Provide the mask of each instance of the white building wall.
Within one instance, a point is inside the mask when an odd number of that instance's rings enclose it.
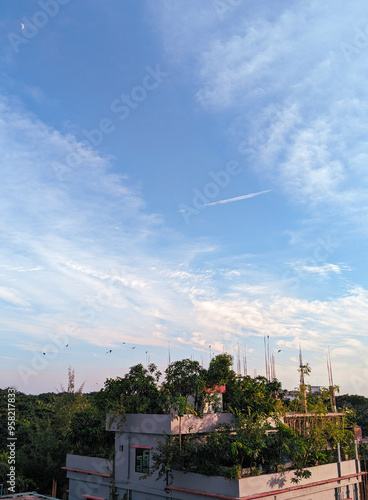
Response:
[[[111,483],[111,478],[103,476],[106,475],[110,475],[112,471],[112,462],[99,458],[74,455],[67,455],[66,466],[67,469],[76,469],[86,471],[83,473],[72,470],[67,470],[67,476],[69,480],[69,500],[82,500],[86,499],[82,495],[99,498],[109,499],[109,495]],[[92,472],[92,474],[87,474],[87,472]]]
[[[176,415],[156,415],[128,414],[124,419],[114,418],[110,413],[107,416],[106,430],[135,434],[171,434],[179,434],[180,418]],[[213,414],[206,414],[201,418],[190,414],[184,415],[181,419],[181,430],[183,434],[186,433],[210,432],[216,429],[219,425],[226,424],[231,424],[235,423],[235,417],[229,413],[215,413]]]
[[[151,448],[150,453],[157,447],[157,440],[164,441],[164,433],[169,434],[179,434],[180,425],[182,434],[193,433],[208,432],[212,431],[221,424],[229,424],[234,422],[234,417],[230,414],[209,414],[201,418],[191,415],[186,415],[182,418],[180,423],[179,417],[172,415],[127,415],[123,421],[114,420],[110,427],[109,416],[107,419],[107,427],[111,430],[115,430],[115,447],[116,451],[115,482],[117,487],[138,491],[149,487],[152,494],[162,492],[165,485],[165,479],[157,480],[157,474],[147,478],[143,481],[140,479],[144,474],[135,471],[136,455],[136,447]],[[165,492],[165,499],[167,495]]]
[[[359,482],[359,477],[333,482],[325,482],[328,480],[339,478],[339,464],[334,463],[308,468],[312,475],[308,479],[304,479],[297,485],[291,481],[294,476],[293,471],[288,471],[283,473],[259,476],[241,479],[239,482],[239,496],[247,496],[261,492],[270,492],[280,490],[290,489],[291,490],[277,495],[277,500],[288,500],[296,498],[307,498],[311,500],[335,500],[335,488],[341,486],[346,492],[346,485]],[[341,476],[349,476],[361,471],[358,464],[358,471],[355,460],[341,462]],[[345,495],[341,498],[348,498]],[[324,484],[315,484],[324,482]],[[309,488],[305,488],[308,484]]]
[[[115,488],[118,500],[152,500],[168,498],[172,500],[200,500],[225,497],[235,499],[259,498],[274,500],[288,500],[297,499],[314,500],[359,499],[353,495],[355,486],[359,481],[361,476],[356,476],[356,465],[355,460],[341,462],[341,479],[339,479],[339,468],[337,463],[308,468],[311,472],[311,477],[303,480],[297,485],[291,482],[293,471],[282,473],[257,476],[236,480],[190,473],[186,474],[174,471],[173,475],[174,479],[172,484],[167,487],[164,478],[156,482],[153,477],[139,481],[140,474],[134,472],[128,477],[116,477]],[[83,495],[100,498],[109,499],[111,480],[107,478],[101,478],[78,472],[69,471],[68,476],[70,480],[70,500],[83,500]],[[82,461],[87,472],[91,470],[91,461],[97,460],[89,457],[68,456],[67,466],[82,469]],[[341,497],[336,497],[336,488],[341,488]],[[347,487],[349,487],[349,497]]]
[[[177,500],[203,500],[207,498],[221,498],[221,495],[230,499],[247,498],[256,498],[260,494],[266,495],[264,499],[288,500],[300,498],[307,500],[341,500],[349,498],[359,500],[353,496],[354,487],[361,479],[359,474],[359,464],[354,460],[309,468],[312,477],[303,480],[296,486],[291,480],[294,476],[293,470],[282,473],[257,476],[237,480],[189,473],[185,474],[175,471],[173,484],[167,488],[165,477],[157,481],[157,475],[141,480],[143,473],[135,471],[137,449],[149,449],[151,455],[157,445],[156,439],[163,440],[165,434],[177,434],[179,430],[179,418],[168,415],[128,415],[123,422],[114,422],[110,429],[115,431],[116,456],[115,465],[115,489],[118,500],[154,500],[162,498]],[[112,480],[101,476],[69,471],[70,485],[70,500],[83,500],[82,494],[94,497],[108,499]],[[181,425],[182,433],[193,432],[209,432],[221,423],[230,423],[232,416],[228,414],[211,414],[202,419],[189,415],[182,418]],[[100,473],[112,472],[112,462],[96,458],[68,455],[67,467]],[[338,487],[342,488],[340,498],[336,496],[335,491]],[[348,485],[350,497],[346,494]],[[353,476],[348,479],[343,476]]]

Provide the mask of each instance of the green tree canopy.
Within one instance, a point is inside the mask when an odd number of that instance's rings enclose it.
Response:
[[[232,390],[231,389],[237,377],[235,371],[231,369],[233,362],[233,356],[226,353],[216,355],[213,359],[212,358],[207,371],[206,380],[207,386],[213,388],[217,385],[226,385],[228,390]]]
[[[368,398],[358,395],[351,395],[347,394],[345,395],[341,395],[336,397],[336,403],[338,408],[348,410],[352,410],[355,412],[356,418],[351,419],[356,422],[350,422],[362,427],[363,436],[368,436]]]
[[[205,371],[201,366],[198,361],[193,361],[190,359],[185,359],[171,363],[165,371],[165,380],[163,384],[163,389],[164,389],[174,396],[182,396],[186,397],[191,396],[195,397],[202,393],[205,387],[204,378]]]
[[[150,364],[146,369],[142,364],[138,364],[129,368],[129,372],[123,377],[118,377],[115,379],[106,379],[105,386],[95,397],[96,405],[102,410],[103,408],[105,412],[124,413],[162,413],[160,393],[157,384],[161,374],[157,369],[156,365]]]
[[[113,433],[105,430],[105,426],[106,416],[105,412],[101,413],[92,403],[89,406],[74,413],[71,420],[70,429],[67,436],[68,447],[71,453],[75,454],[105,458],[110,458],[114,450],[114,445],[115,439]]]
[[[281,390],[281,384],[275,380],[270,382],[264,377],[258,377],[254,379],[249,376],[239,378],[234,382],[232,390],[228,395],[228,405],[233,411],[247,415],[250,413],[254,415],[265,416],[269,416],[275,411],[278,391]],[[280,410],[279,404],[277,409]]]

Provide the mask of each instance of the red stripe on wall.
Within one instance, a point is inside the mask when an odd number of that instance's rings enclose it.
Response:
[[[358,477],[367,474],[367,472],[363,472],[335,478],[331,479],[303,485],[296,486],[264,493],[238,498],[240,497],[231,497],[222,495],[214,494],[191,490],[169,486],[164,487],[166,491],[179,491],[213,498],[217,498],[227,500],[253,500],[270,496],[284,493],[316,486],[344,480]]]
[[[80,495],[84,498],[92,500],[107,500],[104,498],[98,497],[87,495]]]
[[[64,470],[78,472],[87,474],[100,476],[105,477],[110,477],[110,475],[108,474],[99,473],[92,471],[88,471],[79,469],[64,467],[62,467],[60,468]]]

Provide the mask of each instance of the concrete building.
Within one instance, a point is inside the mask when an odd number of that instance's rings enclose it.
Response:
[[[308,431],[309,427],[313,425],[318,425],[318,422],[329,421],[334,423],[339,424],[345,427],[344,422],[345,417],[344,413],[335,413],[319,414],[310,412],[306,413],[288,412],[284,415],[280,419],[283,423],[292,429],[302,434]]]
[[[141,480],[142,476],[149,470],[152,453],[156,447],[156,439],[163,439],[164,434],[193,433],[208,433],[223,423],[231,423],[233,418],[231,414],[205,414],[203,419],[187,414],[181,419],[172,415],[127,415],[125,421],[114,420],[107,416],[107,429],[115,433],[115,462],[98,458],[67,455],[66,469],[69,482],[69,500],[106,500],[113,498],[120,500],[156,500],[160,499],[191,500],[203,500],[207,498],[234,500],[253,500],[258,499],[289,500],[298,498],[308,500],[360,500],[359,485],[363,479],[358,460],[352,460],[309,468],[311,475],[308,479],[304,479],[297,485],[292,482],[293,471],[235,479],[227,479],[223,477],[212,477],[191,473],[185,474],[174,470],[172,485],[164,478],[157,480],[157,475]],[[115,497],[110,497],[113,491]]]

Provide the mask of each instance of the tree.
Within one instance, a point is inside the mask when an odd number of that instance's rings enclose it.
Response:
[[[5,485],[5,492],[2,493],[5,495],[10,474],[10,468],[8,462],[8,453],[0,453],[0,484]],[[16,492],[23,491],[30,491],[35,488],[35,483],[31,480],[25,479],[18,474],[16,474],[15,479],[15,484],[14,489]],[[10,491],[8,491],[8,492],[10,496]]]
[[[301,363],[298,370],[300,373],[300,381],[301,379],[300,388],[300,398],[302,402],[302,408],[304,413],[307,413],[307,402],[306,385],[304,381],[304,377],[310,375],[311,371],[310,365],[307,363],[303,365]]]
[[[86,408],[88,404],[87,399],[82,392],[83,391],[84,383],[76,390],[75,387],[75,372],[69,365],[68,370],[68,385],[66,390],[60,383],[61,393],[60,391],[55,399],[55,418],[58,428],[64,436],[70,430],[70,426],[73,414],[77,411],[81,411],[82,409]]]
[[[165,371],[165,380],[162,386],[162,394],[168,396],[167,400],[169,404],[174,400],[180,397],[188,398],[191,395],[194,399],[194,407],[197,409],[203,397],[205,386],[205,371],[197,361],[193,361],[189,359],[185,359],[171,363]]]
[[[74,371],[69,367],[68,374],[68,389],[66,390],[61,386],[63,392],[57,394],[51,393],[41,394],[37,396],[16,392],[16,430],[17,444],[16,459],[17,475],[23,482],[23,487],[38,491],[43,494],[51,495],[52,479],[58,480],[58,495],[62,497],[65,484],[65,472],[60,469],[65,463],[65,457],[69,450],[67,436],[74,413],[84,408],[87,403],[87,397],[81,393],[82,387],[75,392]],[[1,436],[0,449],[6,449],[6,445]],[[1,398],[1,410],[4,405],[4,398]]]
[[[329,389],[325,388],[320,388],[319,392],[313,393],[309,390],[307,394],[307,407],[309,412],[320,413],[327,413],[332,410],[331,405],[331,393]],[[339,390],[339,386],[334,386],[334,390],[337,391]]]
[[[152,475],[156,470],[161,478],[166,473],[172,478],[172,470],[178,470],[185,472],[194,472],[207,475],[222,475],[232,478],[237,478],[241,476],[243,467],[249,467],[252,474],[260,472],[256,471],[258,460],[265,445],[265,430],[267,425],[263,419],[250,415],[246,416],[239,414],[235,427],[227,425],[221,425],[216,430],[205,435],[201,434],[190,434],[183,436],[182,446],[178,436],[165,435],[165,441],[157,440],[157,447],[152,456],[153,466],[148,475]]]
[[[336,452],[337,444],[341,445],[343,453],[354,457],[353,441],[353,437],[352,433],[344,428],[342,421],[334,420],[320,414],[316,414],[308,420],[308,426],[303,429],[303,431],[292,429],[279,421],[275,432],[270,434],[267,439],[267,445],[263,458],[263,466],[266,472],[276,472],[286,468],[283,464],[290,463],[288,467],[295,471],[292,481],[297,483],[303,478],[310,477],[308,467],[329,463],[337,460]]]
[[[205,371],[198,362],[190,359],[185,359],[171,363],[165,371],[165,380],[163,384],[163,388],[170,391],[171,394],[180,395],[185,397],[192,396],[194,397],[202,392],[204,388],[204,375]]]
[[[214,357],[211,361],[208,368],[206,376],[206,383],[207,387],[213,389],[217,386],[226,385],[226,391],[223,395],[223,401],[224,407],[226,410],[229,404],[230,395],[234,388],[237,378],[235,371],[231,369],[233,362],[233,357],[229,354],[223,353]]]
[[[231,369],[233,362],[233,356],[227,353],[223,353],[216,356],[212,359],[207,370],[206,381],[208,387],[213,388],[217,385],[226,385],[227,389],[231,390],[231,388],[235,381],[237,377],[235,371]]]
[[[75,412],[72,417],[69,431],[67,435],[68,449],[74,454],[99,457],[104,458],[110,458],[114,451],[114,442],[115,444],[114,434],[105,430],[105,426],[106,416],[105,412],[101,413],[92,403],[86,408]]]
[[[101,410],[104,409],[105,413],[109,412],[118,413],[162,413],[160,393],[158,389],[157,384],[161,374],[157,369],[156,365],[150,364],[146,370],[141,363],[130,368],[129,372],[123,377],[118,377],[115,379],[106,379],[105,386],[95,397],[96,404]]]
[[[46,418],[44,419],[38,418],[29,426],[28,441],[22,447],[17,449],[17,468],[25,477],[30,478],[36,483],[38,491],[50,495],[51,493],[52,479],[55,479],[61,486],[65,480],[65,473],[60,468],[65,465],[65,457],[68,451],[66,440],[64,435],[61,429],[56,427],[52,419]]]
[[[353,395],[345,394],[347,395],[336,396],[336,402],[337,406],[342,409],[347,410],[353,411],[355,413],[350,420],[350,425],[359,425],[362,429],[363,436],[368,436],[368,398],[358,395]]]
[[[258,460],[261,455],[263,450],[266,446],[266,436],[265,432],[268,427],[266,420],[260,415],[249,410],[248,415],[238,412],[237,415],[235,431],[232,431],[231,435],[233,439],[231,446],[231,450],[235,460],[235,464],[240,472],[240,474],[244,466],[248,466],[251,470],[260,465]]]
[[[68,368],[68,385],[66,390],[63,385],[60,383],[61,392],[64,393],[77,393],[81,394],[82,393],[85,382],[76,390],[75,389],[75,371],[70,365]]]
[[[250,413],[254,415],[266,417],[271,415],[277,410],[279,413],[282,409],[282,405],[277,403],[276,396],[281,390],[281,384],[275,380],[270,382],[264,377],[258,377],[254,379],[249,376],[236,379],[233,385],[232,390],[228,395],[228,406],[234,413],[246,415]]]

